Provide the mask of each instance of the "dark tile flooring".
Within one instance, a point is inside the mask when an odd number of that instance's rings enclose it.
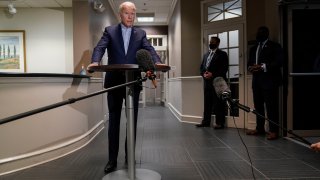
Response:
[[[247,179],[320,179],[320,153],[314,152],[307,147],[284,138],[273,141],[269,141],[264,137],[255,137],[245,135],[243,129],[228,128],[221,130],[215,130],[212,128],[196,128],[193,124],[183,123],[179,122],[167,108],[159,106],[151,107],[140,108],[137,137],[136,156],[136,168],[148,169],[157,172],[161,175],[162,180],[192,180]],[[0,180],[101,180],[105,176],[103,172],[104,167],[107,161],[107,130],[103,130],[89,145],[65,157],[44,164],[7,175],[0,176]],[[120,150],[118,160],[118,169],[127,168],[124,164],[124,128],[122,128]],[[125,119],[123,118],[121,126],[125,128]]]

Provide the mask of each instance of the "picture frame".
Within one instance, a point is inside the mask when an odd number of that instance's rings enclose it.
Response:
[[[26,61],[25,32],[24,30],[0,30],[0,72],[26,72]]]

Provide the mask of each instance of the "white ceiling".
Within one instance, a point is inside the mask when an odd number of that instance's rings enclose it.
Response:
[[[153,23],[147,23],[144,25],[159,25],[168,24],[168,19],[171,15],[177,0],[132,0],[130,1],[134,2],[137,8],[137,13],[154,13],[155,15],[155,22]],[[52,8],[57,8],[72,7],[72,0],[0,0],[0,7],[7,7],[7,5],[11,2],[17,10],[19,13],[19,8],[39,8],[43,7]],[[126,0],[108,0],[112,7],[115,13],[116,12],[117,12],[120,4]],[[135,22],[138,24],[142,25],[142,23]],[[86,0],[81,0],[84,1],[88,1]]]
[[[17,11],[19,7],[28,8],[36,8],[47,7],[51,8],[60,7],[72,7],[72,0],[0,0],[0,7],[7,7],[7,5],[11,2],[17,9]]]

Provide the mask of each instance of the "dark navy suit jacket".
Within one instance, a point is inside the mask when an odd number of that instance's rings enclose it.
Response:
[[[92,63],[96,62],[99,63],[105,53],[106,48],[107,49],[108,57],[108,64],[137,64],[136,56],[136,52],[141,49],[145,49],[149,51],[153,59],[154,63],[162,63],[154,48],[151,46],[146,37],[146,32],[143,30],[132,26],[132,30],[129,44],[127,54],[125,52],[122,34],[121,27],[120,23],[117,25],[110,26],[105,28],[103,35],[94,49],[92,56]],[[125,76],[124,72],[106,72],[105,81],[105,88],[107,88],[124,83],[125,81]],[[139,76],[140,73],[136,73],[135,77]]]
[[[283,63],[283,52],[280,44],[277,43],[272,41],[268,40],[262,49],[259,58],[259,63],[257,64],[264,63],[265,63],[267,71],[268,72],[259,71],[252,74],[252,87],[260,87],[264,89],[270,89],[278,88],[281,84],[282,86],[282,74],[281,70]],[[248,64],[247,62],[247,67],[251,66],[256,63],[256,52],[258,45],[259,44],[255,44],[254,46],[250,48],[249,57]]]
[[[204,80],[213,82],[214,78],[219,77],[219,76],[224,78],[226,81],[226,74],[228,70],[229,64],[228,56],[226,52],[219,49],[217,49],[210,63],[208,68],[205,67],[209,52],[206,53],[203,57],[203,59],[200,68],[200,75],[203,76],[204,72],[207,71],[211,72],[213,76],[211,79],[206,79]]]

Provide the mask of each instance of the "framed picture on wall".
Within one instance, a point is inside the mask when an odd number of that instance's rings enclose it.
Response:
[[[0,30],[0,72],[26,72],[26,68],[25,43],[25,31],[23,30]]]

